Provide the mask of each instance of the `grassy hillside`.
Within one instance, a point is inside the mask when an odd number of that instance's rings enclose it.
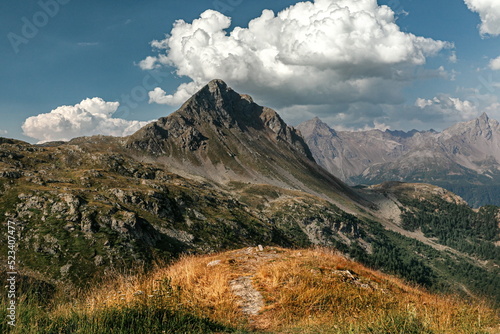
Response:
[[[272,247],[259,248],[255,247],[204,256],[186,256],[171,266],[158,265],[154,271],[140,275],[118,275],[104,285],[97,286],[84,294],[75,293],[70,301],[65,294],[56,295],[52,300],[45,299],[37,301],[33,294],[26,293],[19,308],[19,324],[14,330],[4,327],[0,329],[4,333],[125,333],[255,333],[498,333],[500,326],[498,314],[479,301],[465,302],[456,297],[432,294],[395,278],[367,268],[331,250],[317,248],[313,249],[290,250]]]

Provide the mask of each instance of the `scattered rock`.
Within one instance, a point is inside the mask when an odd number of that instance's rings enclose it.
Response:
[[[185,243],[190,244],[194,241],[195,237],[191,234],[185,231],[171,228],[166,228],[168,229],[161,228],[160,231],[165,234],[172,238],[173,238]]]
[[[60,268],[60,270],[61,276],[65,277],[66,276],[69,274],[70,269],[72,266],[73,265],[69,263],[65,265]]]
[[[221,260],[216,260],[209,262],[207,265],[207,267],[212,267],[220,264],[221,262]]]
[[[94,259],[94,263],[96,266],[100,266],[104,264],[104,258],[100,255],[96,255]]]
[[[24,175],[20,172],[16,171],[4,171],[0,172],[0,177],[2,177],[12,179],[18,179],[22,177]]]

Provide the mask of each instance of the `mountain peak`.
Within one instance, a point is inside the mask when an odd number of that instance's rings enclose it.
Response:
[[[207,85],[209,88],[214,89],[218,89],[223,90],[227,89],[228,86],[227,85],[223,80],[219,79],[212,79]]]
[[[207,93],[217,98],[225,98],[227,93],[230,91],[234,92],[223,80],[219,79],[215,79],[211,81],[198,92],[200,93],[204,92],[203,93],[205,99]],[[196,93],[195,96],[197,95]]]
[[[494,123],[494,120],[489,118],[489,116],[485,113],[487,112],[483,112],[480,117],[478,117],[475,121],[475,127],[486,131],[490,130],[492,126],[494,126],[493,121]]]
[[[227,99],[237,99],[240,97],[238,93],[234,92],[223,80],[218,79],[214,79],[204,86],[189,99],[185,103],[181,108],[182,109],[186,105],[194,101],[199,101],[204,100],[212,102],[210,103]]]
[[[482,121],[487,122],[489,121],[489,118],[486,112],[485,113],[484,111],[478,119]]]
[[[308,148],[296,130],[288,126],[274,110],[260,106],[254,102],[250,96],[236,92],[220,79],[216,79],[209,82],[182,105],[180,109],[168,116],[148,125],[131,136],[128,141],[128,145],[158,155],[171,154],[175,152],[181,159],[195,151],[210,155],[209,150],[220,150],[224,156],[236,156],[236,148],[230,150],[228,147],[239,146],[242,142],[254,141],[255,138],[269,137],[275,144],[279,141],[286,142],[290,147],[286,148],[294,150],[305,156],[309,160],[314,161]],[[219,161],[225,160],[218,157],[213,159]],[[188,150],[182,154],[178,150]],[[200,161],[204,159],[197,156],[196,159]]]
[[[330,127],[317,116],[312,119],[304,122],[298,125],[297,128],[301,133],[305,137],[307,137],[314,133],[319,134],[325,136],[336,136],[336,131]]]
[[[252,98],[247,95],[237,93],[222,80],[218,79],[214,79],[204,86],[183,104],[179,110],[172,114],[170,118],[174,118],[181,116],[192,124],[199,124],[203,123],[212,124],[217,127],[222,124],[226,127],[230,128],[235,127],[256,126],[259,121],[259,117],[262,112],[261,107],[254,103]]]
[[[334,130],[330,127],[318,117],[316,116],[310,121],[317,127],[332,130]]]
[[[478,118],[465,122],[458,123],[446,129],[442,132],[444,137],[448,138],[452,136],[459,136],[463,135],[468,134],[476,138],[479,137],[483,137],[489,140],[494,132],[498,132],[500,130],[498,121],[490,118],[484,111]]]

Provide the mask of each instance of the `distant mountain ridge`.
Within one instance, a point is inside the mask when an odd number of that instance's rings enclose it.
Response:
[[[316,161],[332,173],[349,184],[375,184],[387,181],[422,182],[431,183],[450,189],[465,198],[471,204],[477,206],[487,204],[500,204],[500,123],[484,113],[479,118],[470,121],[457,124],[441,132],[413,130],[409,132],[375,130],[352,132],[334,130],[317,118],[300,124],[297,128],[301,131]]]

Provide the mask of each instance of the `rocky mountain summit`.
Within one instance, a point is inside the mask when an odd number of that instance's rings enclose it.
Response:
[[[470,121],[457,124],[441,132],[413,130],[409,132],[376,130],[352,132],[334,130],[317,118],[301,124],[297,128],[301,131],[317,162],[349,184],[374,184],[386,181],[427,182],[442,186],[458,193],[475,206],[486,204],[500,204],[500,124],[483,113],[479,118]]]
[[[496,244],[499,240],[498,208],[492,207],[475,211],[444,190],[437,187],[390,183],[368,189],[353,189],[316,164],[311,151],[297,130],[287,125],[274,110],[257,105],[248,95],[238,94],[220,80],[214,80],[192,97],[177,111],[148,125],[129,137],[121,138],[98,136],[38,145],[7,139],[0,139],[0,212],[5,220],[16,221],[21,275],[53,285],[66,284],[81,286],[98,279],[110,271],[142,266],[147,268],[156,260],[169,261],[185,253],[208,253],[256,245],[290,247],[306,247],[314,245],[333,247],[354,259],[425,286],[471,294],[485,293],[500,296],[497,277],[500,258]],[[0,234],[1,257],[6,255],[6,234]],[[333,136],[336,132],[323,128],[325,134]],[[447,236],[442,226],[455,232]]]
[[[315,163],[309,148],[299,133],[283,121],[275,110],[257,105],[248,95],[241,95],[233,90],[220,80],[213,80],[182,105],[179,110],[146,126],[128,138],[126,142],[126,148],[134,152],[140,159],[165,163],[171,170],[184,175],[196,175],[218,182],[236,181],[268,184],[311,192],[321,196],[326,193],[330,196],[345,196],[352,199],[362,200],[355,192],[331,174]]]
[[[202,148],[210,154],[219,153],[215,148],[217,144],[221,145],[227,135],[221,129],[228,129],[251,136],[252,131],[263,131],[269,137],[277,141],[283,141],[310,160],[313,160],[309,149],[295,129],[287,125],[274,110],[256,105],[249,95],[240,95],[229,87],[222,80],[213,80],[182,105],[180,109],[171,115],[160,119],[146,126],[128,139],[127,146],[131,148],[137,148],[159,156],[168,152],[172,155],[168,140],[175,141],[179,148],[185,151],[195,151]],[[218,140],[218,144],[212,143],[212,147],[208,147],[209,139],[199,130],[207,130],[207,134],[215,135]],[[231,152],[229,147],[225,149],[228,156],[234,155],[238,152]],[[164,147],[159,147],[155,144],[163,144]]]

